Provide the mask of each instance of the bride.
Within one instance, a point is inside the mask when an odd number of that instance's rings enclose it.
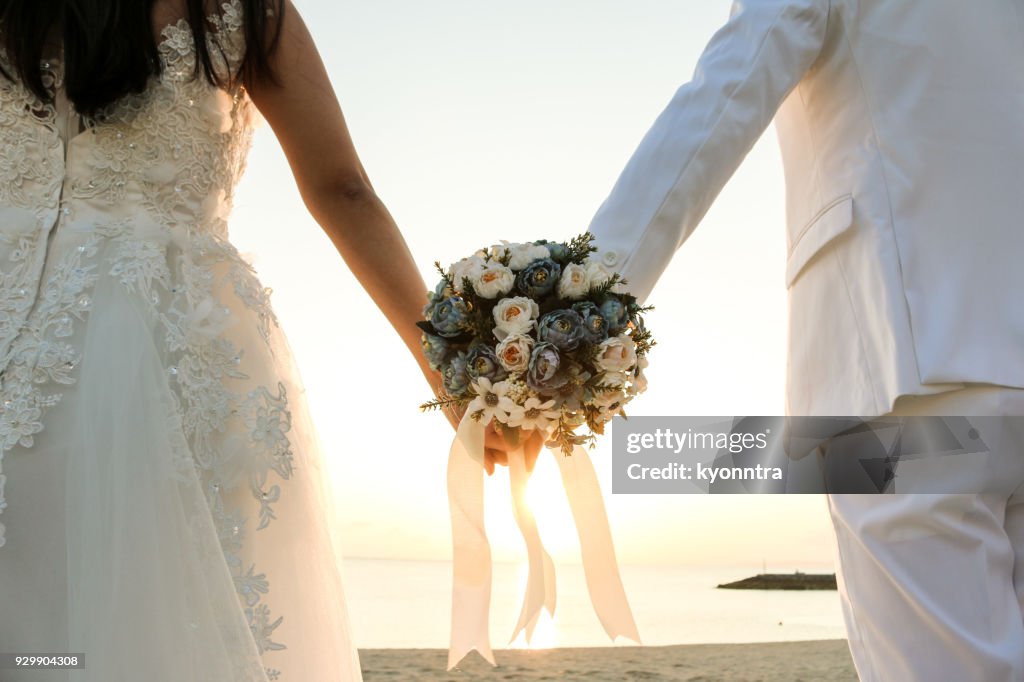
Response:
[[[0,424],[0,653],[84,653],[84,670],[3,670],[3,680],[176,681],[354,680],[361,677],[346,615],[330,501],[324,490],[323,460],[289,349],[263,286],[227,237],[233,191],[245,164],[255,117],[264,115],[282,144],[307,207],[411,350],[417,351],[424,284],[397,228],[365,176],[316,48],[295,7],[277,0],[0,0]],[[414,353],[429,381],[440,383],[418,351]]]

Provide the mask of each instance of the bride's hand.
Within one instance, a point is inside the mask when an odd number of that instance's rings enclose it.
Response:
[[[484,463],[488,475],[492,475],[496,464],[507,465],[506,444],[503,437],[495,430],[493,423],[485,430],[485,456]],[[446,417],[456,431],[465,411],[465,407],[456,407],[452,406],[444,410]]]
[[[504,437],[497,429],[493,420],[485,432],[485,455],[484,464],[488,475],[493,474],[496,465],[507,466],[508,462],[508,452],[516,447],[508,444]],[[539,431],[534,430],[522,435],[526,439],[520,441],[519,446],[524,449],[526,468],[528,472],[532,471],[545,441],[543,434]]]
[[[507,453],[514,447],[507,443],[504,437],[497,429],[493,420],[485,431],[485,454],[484,463],[487,474],[493,475],[496,465],[507,466],[508,460]],[[544,436],[539,431],[530,431],[525,441],[521,443],[525,451],[526,466],[528,471],[532,471],[544,443]],[[451,407],[444,411],[446,417],[456,431],[465,411],[465,406],[461,407]]]

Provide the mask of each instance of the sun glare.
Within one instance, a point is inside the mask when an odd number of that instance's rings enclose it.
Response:
[[[545,547],[556,563],[562,561],[579,562],[579,541],[558,468],[551,453],[543,453],[530,480],[527,492],[527,501],[535,516],[540,534]]]

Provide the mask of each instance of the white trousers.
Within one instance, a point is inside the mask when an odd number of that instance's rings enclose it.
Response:
[[[1004,493],[958,494],[828,495],[828,503],[835,531],[839,589],[851,652],[859,677],[866,682],[962,681],[995,682],[1024,682],[1024,432],[1013,426],[987,444],[1002,466],[997,468]],[[904,396],[897,403],[892,415],[1024,416],[1024,390],[987,386],[977,386],[930,396]],[[965,475],[950,458],[950,464],[927,475],[953,477]]]

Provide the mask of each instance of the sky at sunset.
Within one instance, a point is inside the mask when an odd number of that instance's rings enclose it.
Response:
[[[703,45],[728,16],[729,0],[519,0],[513,3],[447,0],[425,3],[408,0],[295,0],[318,42],[365,167],[379,195],[394,214],[429,285],[434,286],[433,260],[447,264],[499,240],[566,239],[584,231],[638,142],[678,86],[689,79]],[[231,235],[242,252],[252,254],[298,359],[340,504],[347,554],[356,557],[447,559],[451,554],[444,467],[453,431],[441,416],[416,409],[431,394],[412,359],[304,209],[284,158],[268,127],[261,128],[239,193]],[[657,309],[646,318],[659,343],[650,356],[650,390],[632,404],[633,415],[776,415],[783,411],[786,298],[783,280],[785,251],[783,178],[774,130],[770,127],[648,299]],[[632,563],[742,564],[787,570],[831,564],[832,538],[825,499],[819,496],[611,496],[609,442],[592,452],[605,492],[620,561]],[[546,453],[535,474],[531,495],[542,533],[556,561],[578,562],[578,549],[552,454]],[[519,560],[526,555],[510,507],[506,469],[488,480],[488,528],[497,559]]]

